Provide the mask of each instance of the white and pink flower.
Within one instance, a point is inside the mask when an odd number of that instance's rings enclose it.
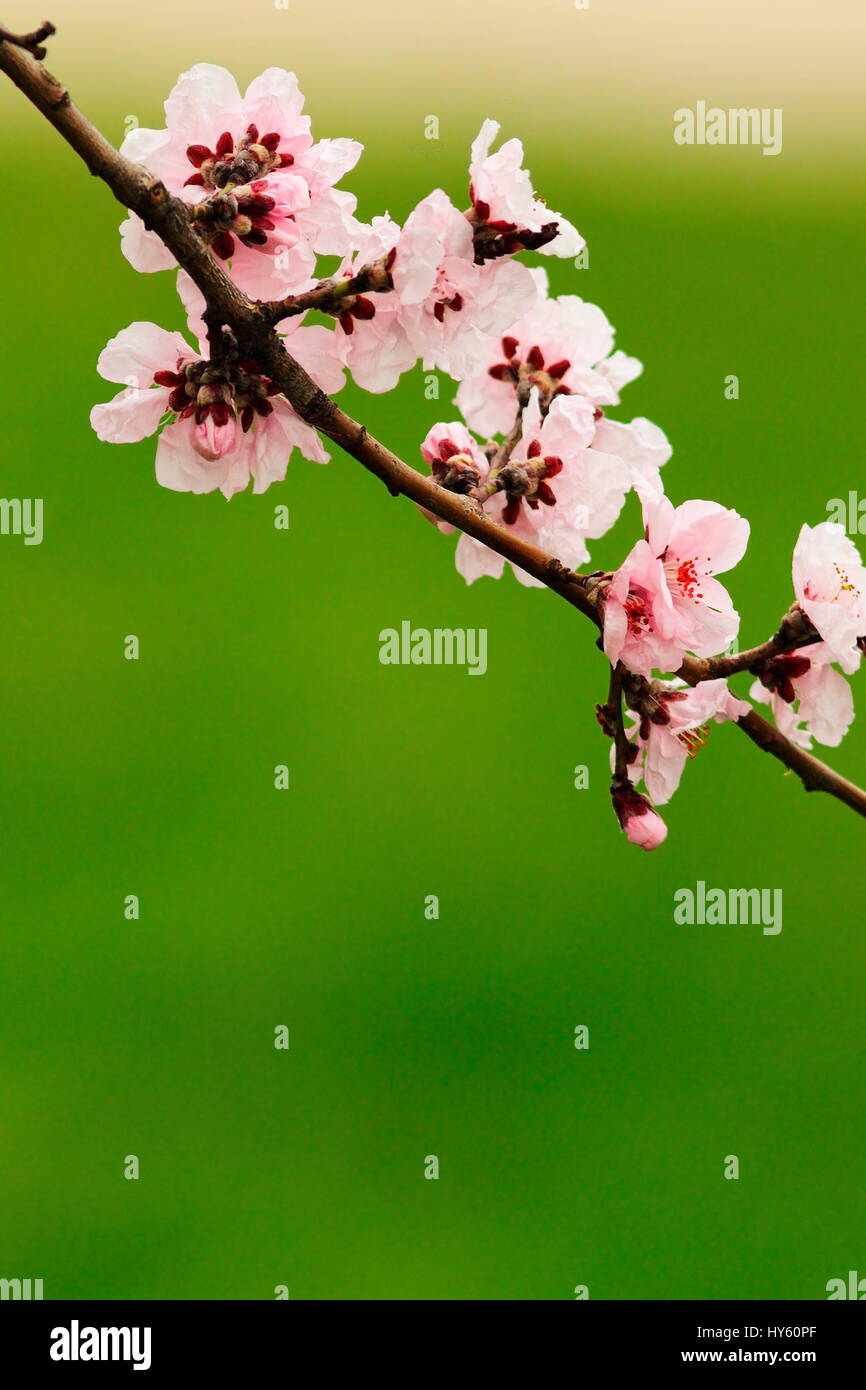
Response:
[[[295,74],[271,67],[252,82],[242,97],[233,76],[224,68],[202,62],[180,77],[165,104],[166,126],[161,130],[134,128],[126,137],[120,151],[161,179],[169,191],[196,206],[196,227],[219,259],[229,264],[232,277],[251,297],[278,298],[302,288],[314,270],[316,253],[343,254],[350,243],[356,198],[334,186],[357,162],[363,147],[350,139],[326,140],[314,145]],[[121,228],[123,253],[136,269],[147,272],[174,267],[175,261],[161,241],[132,213]]]
[[[339,318],[334,331],[336,351],[358,385],[371,393],[382,393],[393,389],[402,374],[413,366],[417,359],[417,352],[406,332],[400,317],[398,296],[392,291],[358,297],[351,309]],[[370,225],[355,223],[351,253],[345,257],[338,271],[338,278],[353,276],[366,266],[384,258],[392,262],[401,234],[400,226],[387,214],[374,218]]]
[[[490,150],[499,132],[499,123],[487,119],[471,147],[470,172],[470,195],[476,228],[476,247],[479,260],[528,249],[560,257],[576,257],[585,244],[584,238],[561,214],[553,212],[535,196],[529,172],[523,168],[524,151],[520,139],[509,139],[495,153]]]
[[[680,682],[653,682],[639,714],[632,711],[634,722],[626,731],[637,750],[637,756],[627,769],[632,782],[643,781],[654,805],[662,805],[669,801],[677,789],[687,760],[694,758],[707,738],[709,721],[722,722],[739,719],[750,711],[749,703],[734,696],[723,678],[703,681],[691,690]]]
[[[513,422],[518,390],[527,386],[538,389],[546,401],[562,394],[577,394],[599,407],[619,405],[619,391],[642,372],[642,363],[614,349],[614,331],[601,308],[572,295],[548,299],[548,280],[544,269],[531,270],[537,287],[537,298],[528,311],[505,328],[503,336],[489,337],[482,371],[460,383],[456,401],[467,423],[480,434],[490,435],[507,432]]]
[[[839,524],[826,521],[813,527],[803,524],[794,550],[792,569],[794,589],[800,607],[810,620],[831,653],[830,659],[839,663],[844,671],[851,673],[858,667],[861,656],[857,638],[866,637],[866,573],[857,548]]]
[[[106,380],[126,385],[111,402],[94,406],[90,422],[101,440],[112,443],[138,442],[160,430],[156,456],[157,482],[172,490],[205,493],[218,489],[228,498],[252,482],[257,494],[284,478],[289,458],[294,447],[312,461],[324,463],[329,459],[315,431],[301,420],[254,361],[239,361],[218,370],[209,365],[205,346],[195,352],[179,333],[170,333],[151,323],[137,322],[109,341],[96,366]]]
[[[854,719],[853,695],[848,681],[832,664],[834,656],[827,643],[816,643],[773,658],[765,665],[750,691],[751,698],[770,705],[777,726],[784,735],[803,748],[810,749],[813,738],[825,746],[838,747]]]
[[[632,671],[647,675],[653,670],[677,671],[687,650],[704,657],[717,654],[731,644],[739,629],[739,617],[725,588],[714,576],[737,565],[748,543],[749,523],[736,512],[711,501],[692,500],[675,509],[667,498],[644,504],[646,538],[638,542],[610,581],[604,601],[604,648],[612,665],[621,660]]]
[[[522,436],[508,461],[492,475],[486,456],[462,425],[434,426],[421,448],[428,463],[444,442],[477,468],[481,484],[492,490],[483,504],[486,512],[522,538],[556,555],[563,564],[573,568],[588,560],[587,540],[604,535],[617,520],[630,485],[630,472],[621,459],[593,448],[594,416],[592,407],[576,398],[561,397],[554,401],[546,415],[542,414],[537,392],[533,392],[524,414]],[[506,562],[503,557],[463,532],[457,545],[456,564],[468,584],[483,576],[501,577]],[[515,576],[525,586],[540,587],[541,583],[515,564]],[[436,522],[445,533],[454,530],[448,523]]]
[[[439,369],[458,379],[478,370],[485,358],[488,335],[500,333],[535,302],[539,291],[528,267],[508,257],[476,264],[471,224],[440,188],[426,197],[407,218],[395,250],[392,274],[402,328],[425,369]]]

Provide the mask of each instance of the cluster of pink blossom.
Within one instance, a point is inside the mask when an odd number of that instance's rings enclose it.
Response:
[[[601,724],[614,739],[612,802],[629,840],[651,850],[667,835],[655,807],[670,800],[686,762],[704,742],[709,722],[742,719],[752,708],[719,678],[701,678],[693,690],[673,678],[689,657],[709,660],[732,649],[740,617],[719,578],[742,559],[749,537],[748,521],[715,501],[689,500],[675,507],[665,495],[660,471],[672,454],[664,432],[647,419],[612,420],[622,390],[642,372],[641,363],[614,347],[614,332],[602,310],[574,295],[550,296],[546,273],[517,259],[526,252],[575,258],[585,244],[574,226],[535,196],[520,142],[511,138],[494,150],[500,127],[486,120],[470,151],[467,205],[462,211],[441,188],[429,193],[400,225],[386,213],[365,224],[356,219],[356,198],[336,185],[358,160],[362,146],[347,138],[314,142],[295,75],[272,67],[242,94],[227,70],[202,63],[181,77],[165,104],[166,128],[131,130],[122,148],[189,205],[189,219],[210,251],[246,295],[276,304],[314,289],[319,255],[339,257],[338,272],[322,284],[334,298],[317,301],[333,321],[327,326],[294,312],[276,324],[287,348],[326,394],[340,390],[346,370],[368,392],[387,392],[417,363],[454,378],[460,420],[433,426],[420,450],[438,486],[469,496],[493,520],[573,570],[589,560],[587,543],[608,533],[633,491],[642,509],[643,533],[616,571],[592,575],[604,650],[619,681],[616,710],[600,707]],[[125,389],[91,413],[100,439],[129,443],[157,433],[157,480],[169,489],[226,494],[283,479],[292,449],[319,463],[329,459],[317,434],[297,415],[257,362],[227,350],[214,354],[205,339],[203,297],[157,236],[132,214],[121,227],[122,251],[138,271],[177,270],[177,287],[196,346],[150,323],[134,323],[111,340],[99,358],[98,371]],[[866,574],[856,549],[840,527],[827,522],[802,529],[792,561],[797,622],[753,665],[752,698],[770,704],[779,729],[798,744],[838,744],[854,717],[846,675],[858,668],[866,626]],[[504,558],[461,532],[455,562],[466,581],[503,575]],[[530,587],[541,583],[514,563],[516,579]],[[427,512],[443,533],[456,529]],[[633,720],[622,726],[622,698]]]
[[[166,102],[164,129],[133,128],[120,149],[189,205],[191,223],[233,280],[251,298],[277,302],[313,289],[318,255],[340,257],[338,281],[377,261],[386,262],[386,292],[346,297],[329,328],[294,315],[276,324],[290,351],[324,391],[332,395],[343,384],[345,367],[367,391],[386,392],[418,361],[466,382],[483,370],[490,343],[540,299],[539,280],[516,256],[527,250],[560,256],[575,256],[585,244],[574,227],[535,198],[519,140],[509,140],[492,152],[499,126],[487,120],[471,150],[468,207],[462,212],[437,188],[399,225],[386,214],[365,225],[356,218],[356,198],[336,185],[359,160],[362,146],[350,139],[313,140],[296,76],[279,68],[268,69],[241,94],[232,75],[221,67],[200,63],[181,76]],[[157,467],[159,482],[177,490],[237,492],[253,480],[256,491],[283,477],[292,447],[319,462],[327,459],[320,443],[286,403],[272,395],[255,362],[211,364],[204,342],[203,298],[156,233],[132,213],[121,226],[122,252],[139,272],[176,269],[178,291],[199,351],[148,324],[133,324],[114,339],[100,359],[99,372],[128,389],[93,413],[93,425],[102,439],[129,442],[161,429]]]

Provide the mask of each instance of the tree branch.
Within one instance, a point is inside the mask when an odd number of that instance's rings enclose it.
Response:
[[[222,326],[231,330],[242,352],[256,360],[301,417],[383,481],[392,495],[402,495],[471,536],[548,586],[600,627],[598,575],[577,575],[553,557],[487,517],[476,501],[450,492],[410,467],[329,399],[285,348],[273,325],[283,317],[302,312],[302,296],[266,304],[250,301],[227,276],[191,223],[187,204],[169,194],[163,184],[117,151],[73,104],[66,89],[32,56],[54,27],[45,25],[20,39],[0,26],[0,70],[4,71],[85,163],[90,172],[104,181],[120,203],[138,215],[148,228],[156,232],[205,297],[210,340],[217,343]],[[798,775],[807,790],[823,790],[866,817],[866,793],[787,739],[754,711],[737,722],[750,739]],[[707,662],[687,657],[679,673],[692,686],[710,677]],[[309,293],[326,299],[337,287],[324,285]]]

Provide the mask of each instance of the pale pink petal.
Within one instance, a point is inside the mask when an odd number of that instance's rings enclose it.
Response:
[[[176,267],[177,263],[174,257],[156,233],[149,231],[135,214],[130,213],[120,227],[122,253],[134,269],[142,273],[152,273]]]
[[[677,507],[668,543],[671,553],[679,558],[697,558],[699,562],[698,573],[718,574],[731,569],[739,562],[746,550],[750,530],[749,523],[734,510],[725,508],[718,503],[700,500],[690,500]]]
[[[240,94],[234,78],[226,68],[206,63],[199,63],[180,77],[165,103],[166,124],[169,130],[176,131],[190,144],[204,144],[211,149],[221,133],[227,130],[238,139],[245,128]]]
[[[155,433],[162,417],[168,409],[167,403],[169,392],[163,389],[150,390],[131,388],[119,393],[111,402],[94,405],[90,414],[90,422],[100,440],[114,444],[137,442]]]
[[[505,562],[503,557],[464,533],[462,533],[456,549],[456,567],[467,583],[471,584],[481,577],[501,578]]]
[[[278,67],[270,67],[249,84],[243,99],[243,116],[244,128],[251,122],[257,126],[260,136],[274,131],[281,135],[280,150],[295,154],[300,150],[306,150],[310,143],[310,119],[303,114],[304,100],[295,74]]]

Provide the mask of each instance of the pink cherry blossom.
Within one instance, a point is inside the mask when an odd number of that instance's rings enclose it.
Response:
[[[489,337],[483,370],[461,382],[456,401],[469,426],[485,436],[508,431],[515,414],[518,387],[528,385],[537,388],[546,399],[563,394],[578,394],[599,407],[619,405],[619,391],[642,372],[641,362],[621,352],[613,352],[614,332],[602,309],[573,295],[547,298],[547,275],[541,269],[531,271],[537,287],[537,299],[527,312],[504,329],[503,336]]]
[[[611,788],[613,808],[629,841],[647,851],[653,850],[663,843],[667,835],[667,826],[660,816],[654,811],[648,799],[632,787],[625,779],[622,783],[615,781]]]
[[[485,358],[487,336],[498,333],[535,302],[539,293],[529,268],[509,258],[477,264],[474,257],[473,232],[469,222],[440,188],[425,198],[409,216],[397,243],[392,274],[402,325],[425,369],[440,369],[459,379],[479,369]]]
[[[853,672],[859,664],[858,638],[866,636],[866,573],[857,548],[839,524],[826,521],[813,527],[803,524],[794,550],[792,570],[795,593],[800,606],[823,639],[832,655],[830,659],[838,662],[847,673]]]
[[[557,398],[543,417],[537,392],[533,392],[524,414],[522,436],[508,462],[496,475],[504,489],[493,492],[484,503],[484,510],[523,539],[557,556],[563,564],[574,567],[588,560],[586,540],[604,535],[616,521],[631,483],[628,467],[618,458],[593,448],[594,416],[592,407],[576,398]],[[496,578],[503,574],[505,559],[464,532],[460,537],[456,554],[457,568],[469,584],[485,575]],[[488,470],[487,461],[464,426],[436,426],[425,442],[425,457],[431,458],[431,448],[440,446],[440,432],[477,463],[481,482],[489,486],[497,479]],[[526,586],[541,587],[540,582],[517,566],[512,566],[517,579]],[[437,522],[445,533],[454,529],[446,523]]]
[[[339,319],[335,329],[335,346],[341,360],[349,369],[355,382],[365,390],[375,393],[382,393],[393,389],[402,374],[413,366],[417,359],[417,353],[402,324],[397,294],[391,291],[360,297],[354,308]],[[355,223],[351,253],[344,259],[337,273],[339,278],[353,275],[372,262],[390,257],[397,246],[401,232],[400,226],[387,215],[375,217],[370,225]]]
[[[524,152],[520,139],[509,139],[493,154],[490,149],[499,132],[499,123],[487,119],[471,147],[470,174],[470,198],[477,227],[476,242],[479,258],[513,253],[522,249],[534,249],[546,254],[562,257],[575,257],[585,244],[583,237],[562,215],[552,211],[534,195],[530,174],[523,167]]]
[[[105,379],[127,385],[112,401],[94,406],[90,421],[100,440],[113,443],[136,442],[157,432],[164,420],[156,452],[156,474],[159,484],[174,490],[204,493],[220,489],[227,498],[247,486],[252,476],[254,492],[261,493],[274,481],[283,480],[293,447],[313,461],[325,463],[328,458],[316,433],[295,414],[254,362],[238,362],[218,373],[208,366],[206,349],[192,350],[180,334],[168,332],[148,322],[131,324],[106,345],[96,367]]]
[[[667,498],[644,504],[646,539],[639,541],[609,583],[604,603],[604,648],[612,664],[620,660],[632,671],[648,675],[654,669],[668,671],[678,669],[687,650],[708,657],[725,649],[737,635],[740,621],[727,591],[713,576],[735,566],[745,552],[750,526],[738,513],[711,501],[693,500],[674,508]]]
[[[251,83],[243,97],[228,70],[202,62],[180,77],[165,104],[166,126],[161,130],[135,128],[125,138],[120,152],[144,166],[173,193],[198,206],[196,225],[216,256],[229,263],[231,276],[251,297],[280,297],[296,290],[312,275],[316,253],[343,254],[349,243],[356,199],[333,185],[357,163],[362,147],[352,140],[325,140],[314,146],[295,75],[278,68],[269,69]],[[157,237],[132,213],[121,228],[122,250],[136,269],[149,272],[174,266],[173,258]]]
[[[678,787],[687,759],[694,757],[707,738],[707,721],[721,722],[738,719],[750,711],[749,703],[734,696],[723,679],[703,681],[693,689],[685,688],[682,682],[653,682],[639,714],[632,712],[634,723],[627,731],[638,750],[638,756],[628,769],[631,781],[643,780],[650,798],[656,806],[669,801]]]
[[[851,689],[845,677],[832,666],[834,657],[827,643],[816,643],[772,659],[750,689],[751,698],[770,705],[776,725],[783,734],[801,747],[810,749],[813,738],[826,746],[838,747],[854,719],[854,704]]]

